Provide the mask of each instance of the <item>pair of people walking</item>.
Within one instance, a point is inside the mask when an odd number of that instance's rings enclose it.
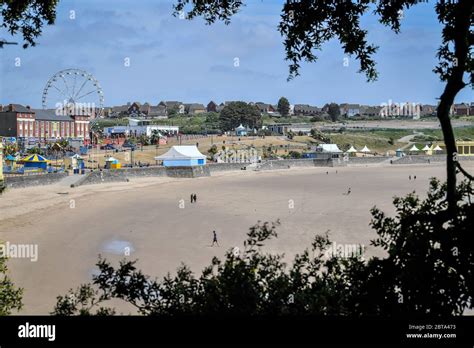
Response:
[[[190,195],[190,199],[191,203],[196,203],[197,201],[197,195],[194,193]]]

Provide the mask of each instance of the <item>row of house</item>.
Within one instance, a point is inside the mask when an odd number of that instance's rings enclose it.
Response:
[[[357,116],[375,116],[386,117],[395,116],[393,117],[402,116],[411,117],[415,118],[432,116],[436,116],[437,109],[436,105],[410,103],[392,103],[390,102],[381,106],[372,106],[356,104],[340,104],[340,111],[341,115],[349,118]],[[453,104],[450,111],[451,115],[456,116],[463,116],[474,115],[474,102],[469,103]]]
[[[172,115],[195,115],[208,112],[215,112],[219,113],[230,101],[228,101],[218,104],[212,100],[205,106],[199,103],[185,103],[178,101],[161,101],[158,105],[153,105],[146,103],[142,104],[138,102],[129,103],[125,105],[105,108],[104,113],[106,117],[133,117],[156,118],[166,118]],[[365,117],[404,117],[417,119],[421,117],[436,116],[436,105],[419,104],[411,103],[393,103],[390,101],[379,106],[345,103],[339,104],[340,116],[347,118],[351,118],[360,116]],[[321,108],[307,104],[295,104],[290,106],[289,111],[289,116],[315,116],[328,117],[329,103]],[[256,106],[262,115],[267,115],[273,117],[282,117],[276,104],[262,102],[252,102],[248,104]],[[454,104],[451,110],[451,114],[460,116],[467,115],[474,115],[474,103],[468,103]]]
[[[19,104],[11,104],[4,106],[0,104],[0,136],[18,138],[28,140],[38,140],[45,139],[49,140],[53,139],[68,138],[83,140],[86,142],[90,139],[89,132],[90,116],[81,114],[80,115],[70,114],[59,114],[54,110],[33,109],[28,106],[24,106]]]
[[[148,103],[142,104],[138,102],[128,103],[127,105],[108,107],[104,108],[104,115],[107,117],[135,117],[158,118],[166,118],[174,114],[181,114],[194,115],[207,112],[215,111],[213,102],[209,103],[207,108],[203,104],[195,103],[183,103],[179,101],[162,101],[157,105],[152,105]]]

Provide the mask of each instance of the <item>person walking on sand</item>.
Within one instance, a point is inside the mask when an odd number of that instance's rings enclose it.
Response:
[[[348,196],[351,192],[351,188],[349,186],[347,193]]]
[[[195,194],[193,194],[193,200],[195,204],[197,201],[197,195]]]
[[[191,194],[190,197],[190,202],[193,203],[194,199],[194,194]]]
[[[219,244],[218,243],[216,231],[214,229],[213,234],[213,241],[211,246],[214,246],[215,243],[219,248]]]
[[[411,180],[411,175],[409,175],[409,180]]]
[[[416,180],[416,174],[414,177],[414,180]]]

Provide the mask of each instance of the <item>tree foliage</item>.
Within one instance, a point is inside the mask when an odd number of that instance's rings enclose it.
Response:
[[[233,130],[241,124],[247,127],[254,128],[259,128],[262,123],[262,118],[260,112],[256,106],[240,101],[228,103],[222,110],[220,114],[220,122],[222,130],[226,131]]]
[[[278,102],[277,108],[280,114],[284,117],[288,116],[290,109],[290,104],[287,98],[283,97],[281,97]]]
[[[335,122],[337,121],[340,115],[340,109],[337,103],[330,103],[328,106],[328,113],[332,121]]]
[[[42,34],[42,28],[45,23],[49,25],[53,25],[56,17],[56,7],[59,0],[0,0],[0,13],[2,21],[0,22],[0,26],[7,29],[12,36],[20,32],[24,41],[23,48],[36,45],[36,39]]]
[[[384,250],[385,256],[366,259],[361,254],[342,255],[327,253],[331,244],[328,235],[316,235],[310,247],[296,256],[290,266],[283,261],[283,255],[266,253],[263,246],[268,239],[277,237],[278,223],[259,223],[249,229],[243,251],[233,248],[226,253],[224,261],[215,257],[197,278],[185,264],[178,268],[176,275],[168,275],[161,281],[151,279],[136,268],[136,261],[122,261],[117,269],[104,259],[98,261],[99,274],[94,276],[92,284],[83,285],[64,296],[59,296],[53,314],[64,315],[116,313],[114,309],[103,307],[103,302],[114,298],[123,300],[133,305],[142,315],[195,315],[224,314],[237,315],[276,315],[307,314],[360,316],[365,315],[460,315],[468,308],[474,307],[474,256],[472,227],[474,223],[474,210],[471,200],[474,193],[472,183],[465,181],[458,186],[457,197],[460,214],[454,219],[449,218],[445,199],[446,186],[433,178],[426,200],[422,200],[413,193],[403,198],[395,198],[396,217],[389,217],[377,208],[372,209],[372,225],[378,236],[371,244]]]
[[[7,276],[8,270],[6,263],[7,259],[2,255],[0,255],[0,316],[7,315],[11,314],[14,311],[19,311],[22,307],[22,299],[23,289],[15,287],[11,279]]]

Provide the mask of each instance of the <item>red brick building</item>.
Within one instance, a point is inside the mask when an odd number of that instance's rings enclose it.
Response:
[[[0,106],[0,136],[30,139],[53,139],[68,138],[89,140],[89,116],[85,115],[59,115],[53,110],[32,109],[18,104],[11,104],[6,106]]]

